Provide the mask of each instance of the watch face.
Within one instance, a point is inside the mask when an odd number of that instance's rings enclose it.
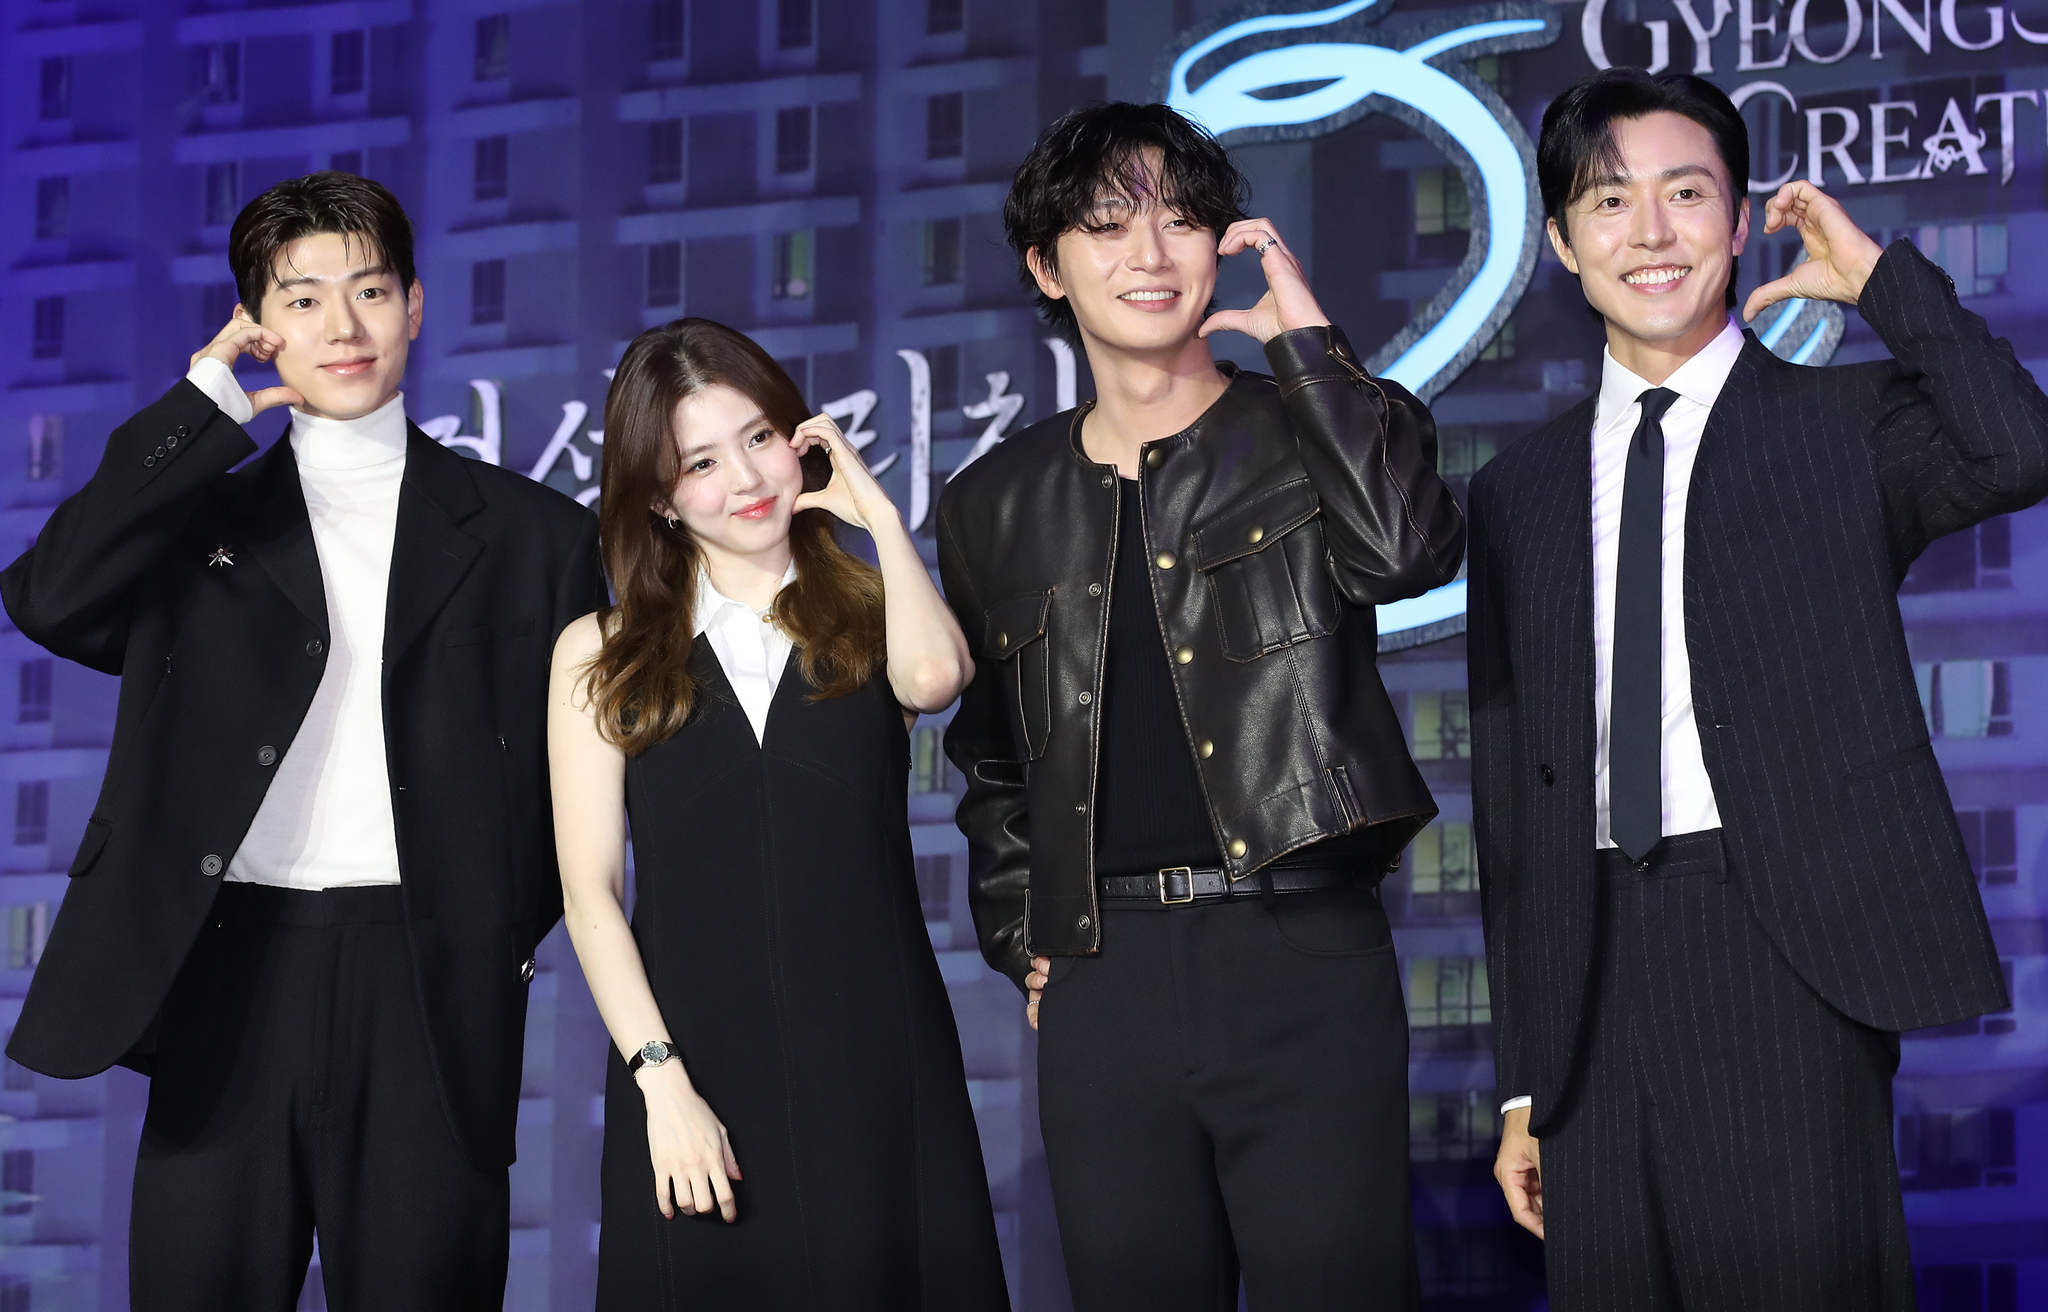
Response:
[[[643,1046],[639,1054],[644,1065],[657,1065],[667,1060],[670,1055],[670,1050],[668,1046],[658,1041],[652,1041]]]

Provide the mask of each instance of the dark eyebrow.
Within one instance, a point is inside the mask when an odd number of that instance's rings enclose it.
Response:
[[[1716,180],[1712,170],[1700,163],[1675,165],[1654,176],[1656,181],[1666,182],[1693,175],[1705,176],[1710,180]],[[1621,174],[1610,174],[1594,178],[1587,189],[1592,190],[1607,187],[1625,186],[1637,180],[1633,175]]]
[[[368,266],[354,271],[338,281],[346,283],[353,283],[387,275],[391,272],[388,266],[381,264]],[[287,290],[297,287],[322,283],[327,280],[304,274],[292,278],[279,280],[276,287]]]

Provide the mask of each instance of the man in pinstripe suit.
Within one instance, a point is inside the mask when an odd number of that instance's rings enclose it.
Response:
[[[1749,298],[1746,316],[1794,296],[1856,305],[1895,359],[1822,370],[1782,363],[1730,318],[1735,261],[1748,237],[1748,139],[1734,106],[1706,81],[1613,68],[1570,88],[1546,112],[1538,168],[1551,243],[1607,326],[1600,393],[1515,445],[1471,484],[1470,643],[1475,813],[1506,1125],[1496,1171],[1517,1220],[1545,1239],[1555,1309],[1911,1309],[1912,1275],[1889,1129],[1899,1030],[1952,1022],[2007,1005],[1999,965],[1921,712],[1894,594],[1928,541],[2033,503],[2048,490],[2048,397],[1909,242],[1880,250],[1825,192],[1795,181],[1765,204],[1765,232],[1796,226],[1809,258]]]

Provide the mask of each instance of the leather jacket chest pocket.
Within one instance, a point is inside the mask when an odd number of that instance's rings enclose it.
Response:
[[[1326,562],[1326,546],[1316,495],[1306,479],[1283,485],[1221,515],[1195,532],[1196,566],[1203,575],[1218,622],[1225,655],[1233,661],[1248,662],[1285,647],[1334,632],[1341,617],[1340,602]]]
[[[1046,635],[1052,592],[1048,590],[1017,595],[991,606],[988,613],[982,653],[999,665],[1014,740],[1025,760],[1036,761],[1044,752],[1051,732],[1050,662]]]

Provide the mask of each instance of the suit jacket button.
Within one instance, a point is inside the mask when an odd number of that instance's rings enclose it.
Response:
[[[174,436],[180,438],[188,435],[188,427],[182,424],[175,427],[174,432]]]
[[[1543,763],[1539,768],[1539,773],[1543,783],[1547,787],[1553,785],[1555,776],[1551,766]]]
[[[320,656],[324,650],[324,644],[321,640],[316,638],[308,642],[305,647],[306,655],[316,658]]]
[[[520,964],[519,971],[519,977],[522,983],[530,983],[534,978],[537,967],[536,959],[530,957]]]
[[[276,763],[277,753],[274,747],[270,745],[261,746],[256,755],[257,762],[261,766],[267,767]]]
[[[179,440],[177,435],[173,434],[165,438],[164,447],[175,450]]]
[[[161,445],[155,449],[154,455],[159,459],[163,459],[166,454],[166,447]]]
[[[219,875],[223,868],[222,858],[215,854],[206,854],[200,862],[200,869],[202,874],[207,877],[214,877]]]
[[[142,459],[146,467],[150,467],[157,463],[157,457],[154,455],[147,455]]]

